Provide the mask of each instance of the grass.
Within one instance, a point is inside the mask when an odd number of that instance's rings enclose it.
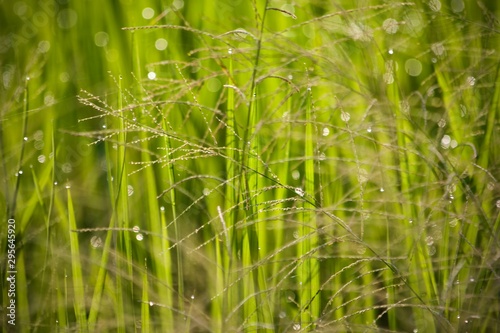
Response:
[[[480,2],[320,1],[263,1],[251,0],[202,2],[195,7],[183,1],[86,4],[48,1],[3,3],[0,54],[2,73],[0,139],[3,181],[0,201],[4,219],[16,219],[17,325],[19,331],[281,332],[298,331],[337,332],[495,332],[499,326],[499,164],[499,50],[498,5]],[[7,290],[6,269],[2,269],[2,290]],[[0,244],[6,249],[7,232],[2,230]],[[12,330],[5,320],[1,330]],[[4,291],[2,305],[10,301]]]

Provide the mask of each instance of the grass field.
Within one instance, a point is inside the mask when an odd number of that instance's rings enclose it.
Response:
[[[387,0],[273,0],[76,1],[54,0],[5,2],[0,0],[0,84],[1,224],[1,332],[499,332],[500,322],[500,125],[500,8],[495,1],[437,0],[406,2]]]

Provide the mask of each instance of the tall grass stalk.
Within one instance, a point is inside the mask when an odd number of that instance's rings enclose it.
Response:
[[[161,321],[161,327],[163,331],[174,331],[173,297],[172,262],[169,251],[167,250],[170,246],[168,239],[168,233],[164,207],[159,205],[158,194],[155,171],[153,168],[145,168],[144,171],[146,185],[149,190],[145,194],[146,198],[144,200],[147,207],[149,219],[144,227],[152,233],[159,236],[151,238],[152,247],[151,252],[155,254],[152,259],[151,264],[157,278],[155,281],[158,300],[163,305],[157,310],[165,320]],[[152,126],[158,126],[166,131],[166,120],[162,115],[160,120],[154,120],[154,112],[161,116],[162,111],[158,106],[149,110],[144,107],[140,112],[140,122]],[[141,150],[141,161],[146,165],[150,165],[154,163],[149,152],[151,150],[147,131],[140,131]],[[133,30],[132,33],[134,55],[134,77],[137,81],[141,76],[141,65],[139,47]],[[147,99],[147,95],[141,83],[137,82],[136,92],[134,95],[138,104]],[[170,154],[168,139],[163,141],[166,155]],[[160,171],[163,177],[168,178],[171,171]],[[176,219],[175,210],[175,201],[173,200],[172,208],[173,216]],[[179,295],[183,296],[181,281]],[[149,291],[143,289],[143,295]],[[178,263],[182,259],[178,256]],[[182,278],[182,270],[180,269],[180,275]],[[135,125],[132,118],[132,126]],[[145,279],[143,285],[148,282]],[[148,303],[145,298],[143,302]],[[176,199],[173,193],[172,198]]]
[[[233,50],[230,48],[229,53],[227,98],[226,105],[226,127],[225,142],[227,158],[225,162],[226,181],[224,206],[226,215],[220,217],[224,231],[227,236],[225,240],[227,246],[222,249],[227,255],[217,253],[217,262],[223,270],[223,276],[218,275],[216,299],[218,299],[217,303],[221,304],[219,312],[216,316],[220,317],[220,321],[217,325],[217,330],[226,330],[228,324],[234,323],[234,319],[226,323],[225,317],[237,304],[237,294],[232,287],[232,283],[236,280],[234,266],[236,264],[237,256],[233,251],[238,247],[238,243],[236,227],[238,216],[236,209],[238,205],[239,195],[239,186],[237,172],[238,168],[237,166],[239,145],[235,117],[235,102],[234,89],[236,89],[234,78],[233,65]],[[224,258],[222,263],[220,258]],[[223,282],[221,286],[221,277]],[[214,312],[216,308],[214,303]]]
[[[419,198],[411,193],[413,175],[416,171],[415,166],[417,166],[415,155],[411,149],[412,146],[409,141],[413,130],[407,117],[403,112],[404,108],[403,102],[400,97],[399,88],[397,84],[393,84],[388,90],[388,97],[395,110],[395,119],[397,126],[397,144],[400,149],[395,157],[395,161],[399,164],[399,174],[397,175],[400,181],[401,191],[402,196],[400,206],[400,210],[403,216],[407,216],[411,221],[416,220],[420,220],[415,211],[413,199],[419,200]],[[425,227],[416,225],[419,231],[418,235],[415,239],[411,229],[408,230],[408,237],[413,241],[407,242],[408,250],[411,259],[410,266],[410,273],[408,282],[414,288],[416,295],[426,295],[425,301],[430,302],[436,297],[433,288],[434,283],[432,273],[432,264],[428,261],[429,257],[425,247],[421,246],[426,236],[421,236],[425,231]],[[434,331],[434,324],[433,317],[429,315],[428,311],[417,306],[414,310],[414,315],[418,326],[427,330]],[[414,300],[417,304],[421,302],[418,298]],[[430,263],[431,267],[427,267]]]
[[[306,98],[305,127],[305,145],[304,149],[305,161],[304,190],[298,189],[298,195],[302,196],[306,196],[303,205],[303,211],[299,219],[299,236],[300,240],[297,256],[300,260],[297,275],[298,285],[298,289],[300,293],[300,319],[302,327],[312,330],[315,326],[314,322],[318,319],[320,313],[321,301],[321,297],[318,293],[320,289],[320,272],[319,262],[315,254],[318,246],[316,214],[315,210],[316,204],[315,159],[315,149],[314,145],[316,136],[314,121],[315,121],[311,87],[308,89]]]
[[[73,203],[71,195],[71,191],[68,187],[67,191],[68,205],[67,209],[68,213],[68,223],[69,239],[71,251],[72,275],[72,285],[74,293],[74,308],[76,319],[77,328],[83,332],[88,332],[88,324],[86,310],[86,299],[84,291],[85,285],[83,281],[83,277],[78,238],[78,234],[74,232],[77,228]]]
[[[128,196],[128,182],[127,146],[126,148],[127,140],[126,123],[123,115],[119,115],[117,120],[118,124],[117,128],[118,134],[116,152],[114,155],[114,162],[111,169],[107,170],[113,174],[112,182],[116,184],[113,193],[116,195],[110,199],[116,200],[116,204],[118,223],[118,227],[126,230],[130,229],[129,219]],[[125,300],[128,296],[133,295],[133,269],[132,246],[129,232],[118,233],[116,240],[116,245],[119,252],[124,254],[124,257],[116,254],[113,259],[118,271],[122,271],[126,272],[124,276],[118,274],[115,278],[116,289],[124,291],[116,294],[117,302],[117,325],[121,331],[125,325],[125,317],[127,313],[131,313],[127,309],[129,305]],[[124,99],[122,86],[123,80],[121,75],[116,83],[118,90],[117,104],[119,113],[123,108],[123,99]]]
[[[150,332],[150,309],[151,307],[149,301],[149,288],[148,277],[147,262],[146,260],[142,280],[143,280],[142,287],[142,295],[141,318],[141,332]]]

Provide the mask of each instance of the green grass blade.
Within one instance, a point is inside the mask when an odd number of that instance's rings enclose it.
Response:
[[[74,232],[77,228],[74,209],[73,200],[72,200],[70,188],[68,188],[67,193],[68,207],[67,205],[68,217],[68,223],[69,237],[71,253],[72,278],[74,297],[74,310],[75,312],[78,330],[84,332],[88,332],[88,326],[86,310],[86,300],[84,291],[85,285],[83,281],[82,268],[79,246],[78,233]]]
[[[314,330],[315,326],[315,321],[319,318],[321,309],[321,303],[320,285],[319,261],[315,257],[315,252],[318,245],[316,215],[315,195],[316,193],[315,170],[315,149],[314,145],[315,139],[315,130],[311,89],[308,89],[306,97],[307,101],[305,116],[306,121],[304,150],[305,160],[305,181],[304,192],[299,191],[299,195],[306,195],[308,196],[303,205],[304,211],[300,216],[299,237],[300,241],[297,256],[301,261],[299,265],[297,274],[298,276],[300,296],[300,306],[301,312],[300,316],[301,326],[305,329],[310,330]]]
[[[143,292],[142,290],[141,321],[141,332],[147,333],[151,331],[150,322],[150,314],[149,293],[148,276],[147,265],[145,265],[142,280],[142,286]]]

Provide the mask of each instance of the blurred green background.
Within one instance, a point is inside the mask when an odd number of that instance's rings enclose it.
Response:
[[[473,322],[473,332],[492,332],[498,328],[499,179],[500,175],[499,136],[500,9],[496,1],[308,1],[218,0],[132,1],[0,0],[0,67],[1,221],[16,217],[18,257],[18,331],[86,331],[82,325],[95,307],[94,302],[104,239],[113,233],[112,253],[117,259],[109,267],[99,314],[97,331],[296,331],[366,331],[463,332]],[[268,290],[259,281],[254,284],[269,296],[270,320],[257,305],[257,324],[244,303],[256,295],[245,292],[243,268],[235,269],[238,278],[217,275],[232,259],[219,244],[225,228],[217,223],[228,196],[217,184],[220,179],[227,179],[229,160],[221,151],[234,148],[244,165],[246,137],[258,156],[259,189],[255,197],[255,215],[247,216],[243,198],[249,193],[230,183],[241,191],[232,208],[242,230],[260,222],[282,220],[264,229],[273,234],[260,243],[265,250],[252,265],[265,268]],[[295,264],[309,255],[295,248],[302,207],[313,209],[318,218],[317,233],[320,239],[313,251],[324,262],[320,272],[322,309],[307,323],[301,313],[310,311],[303,301],[285,300],[300,290],[293,280]],[[170,249],[173,264],[162,272],[157,241],[136,242],[133,225],[165,242],[184,244]],[[299,195],[307,185],[308,161],[314,161],[314,193]],[[231,105],[228,85],[235,85],[235,126],[227,125]],[[160,152],[169,136],[178,161],[171,163]],[[74,291],[75,265],[83,271],[83,299]],[[340,217],[354,231],[352,235],[336,225],[324,211]],[[172,308],[160,306],[164,295],[179,297]],[[176,220],[179,213],[180,235],[174,236],[173,222],[166,227],[159,222]],[[235,309],[215,302],[221,289]],[[2,329],[7,330],[5,307],[9,298],[3,293]],[[167,177],[171,164],[175,164],[178,184]],[[172,186],[178,191],[177,202],[163,193]],[[74,217],[78,229],[101,228],[74,233],[68,225]],[[122,222],[109,234],[106,229],[114,218]],[[2,289],[6,291],[6,267],[2,258]],[[225,141],[233,130],[240,146]],[[280,176],[281,183],[273,182],[267,167]],[[0,245],[6,249],[6,231],[2,227]],[[303,156],[309,141],[315,156]],[[366,263],[384,257],[387,265]],[[247,105],[256,91],[254,110]],[[168,238],[154,233],[169,229]],[[164,107],[165,100],[183,104]],[[155,301],[150,314],[144,304]],[[162,28],[122,29],[158,25]],[[250,112],[260,115],[252,125]],[[118,147],[128,148],[126,159]],[[235,283],[237,297],[229,293]],[[175,278],[165,282],[161,274]]]

